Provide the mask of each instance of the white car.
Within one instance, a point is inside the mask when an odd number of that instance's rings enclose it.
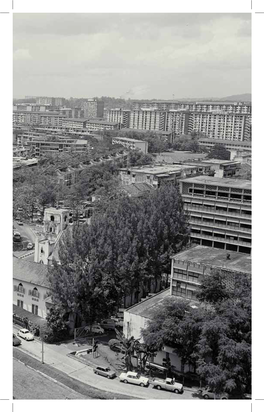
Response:
[[[24,328],[22,329],[20,329],[17,334],[20,337],[28,341],[34,340],[34,337],[32,333],[30,333],[30,331]]]
[[[97,334],[104,334],[105,331],[104,330],[100,325],[93,325],[91,329],[91,332]]]
[[[121,373],[119,377],[120,381],[121,382],[135,384],[144,387],[148,387],[149,383],[149,379],[145,377],[139,375],[138,373],[128,371],[130,372],[122,373]]]

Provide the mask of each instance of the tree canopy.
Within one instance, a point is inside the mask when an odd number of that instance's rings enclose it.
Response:
[[[210,150],[208,154],[208,158],[212,158],[224,160],[230,160],[230,153],[223,145],[219,144],[215,144]]]
[[[148,327],[141,332],[145,343],[159,350],[165,345],[171,346],[181,359],[183,365],[187,363],[192,364],[201,380],[215,392],[227,392],[234,396],[239,396],[251,391],[251,283],[249,277],[242,273],[232,274],[215,272],[202,280],[201,291],[199,297],[202,303],[195,308],[191,308],[187,300],[183,301],[172,296],[165,300],[163,307],[159,307],[149,322]],[[215,292],[220,285],[220,294]]]
[[[183,207],[183,203],[177,187],[169,186],[158,189],[141,199],[124,197],[117,198],[110,202],[107,208],[102,211],[98,211],[92,219],[90,225],[75,226],[62,238],[59,251],[61,266],[55,265],[50,270],[50,279],[54,302],[59,303],[64,311],[78,313],[88,323],[96,321],[112,313],[120,304],[125,296],[135,295],[136,300],[140,290],[149,291],[151,281],[157,286],[162,274],[170,271],[170,256],[178,251],[188,240],[188,222]]]

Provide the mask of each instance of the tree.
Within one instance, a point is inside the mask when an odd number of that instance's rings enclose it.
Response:
[[[217,271],[204,277],[203,281],[200,287],[200,289],[197,295],[198,299],[201,301],[209,303],[214,304],[218,303],[230,297],[230,294],[226,287],[225,283],[226,279],[224,275]]]
[[[230,160],[230,153],[223,145],[219,144],[215,144],[211,149],[208,154],[208,159],[212,158],[224,160]]]
[[[53,298],[56,303],[61,305],[62,310],[66,313],[73,313],[75,317],[79,316],[88,323],[100,320],[108,316],[117,308],[125,297],[130,295],[137,298],[141,289],[146,293],[149,289],[151,280],[155,280],[156,288],[163,272],[170,271],[170,256],[182,247],[188,240],[188,224],[179,192],[177,187],[170,186],[161,188],[141,199],[133,199],[125,196],[112,200],[105,209],[97,212],[91,221],[91,225],[75,226],[62,238],[59,253],[61,265],[55,265],[50,269]]]

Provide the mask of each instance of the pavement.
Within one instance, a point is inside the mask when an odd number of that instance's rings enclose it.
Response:
[[[20,347],[16,348],[14,352],[19,352],[32,358],[41,363],[43,359],[45,365],[50,367],[57,372],[62,373],[71,378],[94,389],[98,390],[102,393],[108,392],[109,396],[107,399],[111,399],[110,395],[115,397],[120,396],[132,398],[149,400],[152,399],[196,399],[191,395],[195,391],[185,388],[185,393],[181,395],[165,391],[153,390],[151,384],[148,388],[140,387],[134,385],[121,383],[118,378],[110,379],[94,374],[92,367],[78,361],[79,360],[68,356],[70,351],[66,344],[62,343],[57,345],[43,344],[44,352],[42,359],[42,342],[36,339],[28,342],[22,339],[22,344]],[[13,328],[14,333],[17,333],[18,328],[15,324]]]

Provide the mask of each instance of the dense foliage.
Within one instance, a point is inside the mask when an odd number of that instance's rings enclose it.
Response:
[[[223,160],[230,160],[230,153],[225,147],[220,144],[215,144],[210,150],[208,154],[208,158],[211,158]]]
[[[157,285],[163,274],[170,272],[170,256],[179,250],[188,240],[188,225],[181,198],[177,187],[170,186],[161,188],[143,198],[138,199],[123,197],[112,200],[106,209],[96,214],[91,221],[91,225],[75,226],[61,240],[59,254],[61,265],[55,265],[50,270],[50,279],[53,292],[53,299],[61,308],[64,313],[73,313],[80,315],[86,323],[91,323],[105,317],[110,314],[118,307],[125,296],[133,295],[137,299],[140,289],[146,294],[150,289],[150,281]]]
[[[145,344],[155,346],[158,351],[166,344],[174,349],[182,361],[182,366],[188,363],[194,366],[201,380],[217,393],[227,392],[234,396],[241,396],[246,392],[251,392],[251,281],[245,274],[235,274],[230,286],[229,275],[215,272],[203,280],[201,287],[200,299],[203,303],[194,309],[185,301],[169,297],[162,307],[157,310],[146,329],[142,331]],[[220,284],[220,293],[216,292]]]

